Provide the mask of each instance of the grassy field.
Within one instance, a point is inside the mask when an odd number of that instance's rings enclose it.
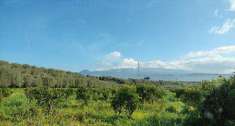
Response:
[[[129,126],[142,126],[157,125],[161,126],[170,125],[178,125],[182,123],[187,114],[183,112],[186,108],[187,105],[175,97],[175,94],[168,92],[163,98],[150,102],[141,103],[131,116],[132,117],[128,117],[125,113],[116,114],[111,105],[111,100],[95,100],[91,98],[90,100],[86,102],[81,99],[77,99],[75,94],[70,95],[67,99],[60,99],[57,103],[53,105],[53,109],[49,112],[46,111],[46,107],[38,105],[36,100],[31,100],[27,97],[25,93],[25,89],[8,89],[13,92],[8,96],[1,99],[0,108],[0,118],[1,122],[0,125],[7,126],[20,125],[18,126],[33,125],[38,126],[45,125],[78,126],[118,126],[122,125]]]

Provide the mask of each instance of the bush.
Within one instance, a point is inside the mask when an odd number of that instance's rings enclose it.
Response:
[[[127,113],[128,117],[130,117],[134,111],[135,111],[139,102],[139,98],[137,94],[135,92],[131,91],[126,88],[122,89],[116,94],[116,95],[112,101],[112,106],[115,112],[120,114],[123,111]]]
[[[1,100],[1,99],[8,96],[12,94],[12,91],[10,89],[6,88],[0,88],[0,102]]]
[[[25,91],[26,96],[31,100],[36,100],[38,105],[46,108],[47,113],[49,113],[49,114],[53,111],[54,107],[58,105],[58,104],[61,100],[66,99],[71,95],[72,95],[72,90],[61,89],[49,88],[27,88]]]
[[[178,89],[174,92],[176,92],[176,97],[180,98],[182,100],[187,103],[191,105],[195,105],[194,106],[198,105],[202,103],[204,99],[204,92],[202,91],[198,88],[187,88],[185,89]]]
[[[224,80],[224,83],[219,87],[213,90],[206,98],[203,104],[201,112],[201,115],[203,119],[205,125],[222,126],[226,124],[227,123],[234,123],[235,117],[235,111],[234,107],[235,103],[235,83],[230,81]]]
[[[78,87],[76,93],[76,99],[79,100],[79,99],[84,101],[86,105],[88,102],[91,98],[91,92],[89,92],[89,90],[85,87]]]
[[[138,85],[136,88],[136,90],[139,96],[140,97],[142,102],[146,101],[150,102],[154,102],[152,101],[159,99],[163,97],[165,93],[164,94],[164,89],[161,89],[161,88],[154,85]]]

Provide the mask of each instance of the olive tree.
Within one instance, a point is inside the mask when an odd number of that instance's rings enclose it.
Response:
[[[141,99],[141,102],[145,102],[145,101],[149,102],[153,102],[155,100],[162,98],[164,95],[165,94],[164,89],[160,88],[159,86],[153,85],[139,85],[136,87],[136,91]]]
[[[138,94],[137,94],[134,92],[125,88],[126,89],[121,89],[115,96],[113,99],[111,104],[112,104],[113,109],[115,112],[121,114],[119,113],[124,112],[129,116],[127,117],[131,117],[131,116],[136,109],[139,102],[139,99]]]
[[[60,101],[64,99],[67,99],[71,94],[72,96],[72,90],[66,89],[47,88],[27,88],[25,91],[26,96],[30,99],[33,100],[33,99],[36,100],[37,104],[45,108],[48,114],[51,114],[49,113],[53,112],[55,106],[57,106]]]
[[[81,86],[77,88],[76,93],[76,99],[79,100],[83,100],[85,103],[86,105],[88,102],[91,98],[91,92],[90,91],[87,87]]]

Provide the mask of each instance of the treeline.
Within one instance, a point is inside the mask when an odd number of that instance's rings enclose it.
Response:
[[[93,85],[104,84],[103,80],[102,78],[92,77],[83,76],[78,73],[74,72],[65,71],[53,69],[40,68],[26,64],[22,65],[14,63],[9,63],[5,61],[0,61],[0,87],[47,87],[66,88],[66,87],[73,88],[83,85],[87,85],[89,86]],[[114,81],[110,84],[115,83]]]

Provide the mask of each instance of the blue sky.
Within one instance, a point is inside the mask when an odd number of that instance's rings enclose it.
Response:
[[[85,69],[95,70],[96,69],[131,68],[136,67],[137,61],[141,62],[142,67],[155,67],[171,69],[187,69],[198,72],[207,72],[213,70],[213,72],[230,72],[234,70],[235,66],[235,31],[235,0],[135,0],[0,0],[0,59],[12,62],[32,64],[33,65],[77,71]]]

